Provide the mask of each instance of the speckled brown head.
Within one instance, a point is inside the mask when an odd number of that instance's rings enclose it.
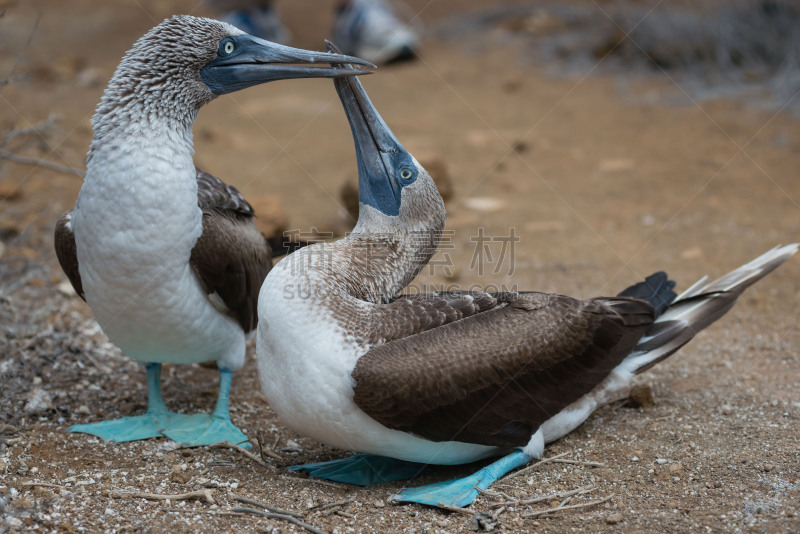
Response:
[[[96,138],[102,138],[105,132],[127,122],[175,120],[192,123],[199,108],[217,96],[271,81],[292,78],[335,77],[370,73],[354,67],[310,66],[314,64],[374,66],[363,60],[343,55],[297,49],[266,41],[247,34],[229,24],[212,19],[178,15],[164,21],[142,36],[125,55],[108,85],[92,122]]]

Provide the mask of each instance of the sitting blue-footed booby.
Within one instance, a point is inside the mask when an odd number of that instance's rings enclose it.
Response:
[[[797,244],[775,248],[711,283],[704,278],[676,297],[673,284],[662,271],[622,291],[618,296],[580,300],[560,295],[535,292],[488,293],[476,291],[397,296],[431,258],[445,224],[445,206],[430,176],[394,137],[355,78],[338,78],[334,82],[352,127],[358,161],[360,214],[352,234],[337,242],[311,245],[282,260],[271,270],[262,287],[258,302],[257,357],[263,393],[285,424],[300,433],[336,447],[365,453],[346,459],[296,467],[314,476],[363,485],[406,478],[420,471],[422,464],[460,464],[497,456],[502,457],[468,477],[401,491],[394,499],[436,505],[468,506],[482,490],[506,473],[542,455],[544,446],[575,429],[598,407],[626,396],[633,377],[669,356],[729,310],[744,290],[791,257],[799,249]]]
[[[192,446],[227,440],[238,444],[248,438],[229,421],[228,402],[231,372],[244,364],[246,335],[255,328],[258,290],[272,263],[270,246],[253,225],[253,210],[236,189],[194,167],[192,129],[199,108],[221,95],[266,82],[292,78],[333,77],[366,72],[352,67],[333,68],[344,63],[372,66],[364,61],[344,55],[295,49],[255,38],[228,24],[205,18],[177,16],[163,21],[138,40],[125,55],[107,87],[92,121],[94,136],[87,159],[87,172],[74,210],[64,214],[56,225],[55,248],[61,265],[78,294],[89,304],[105,334],[127,355],[147,364],[148,409],[145,415],[71,427],[71,431],[94,434],[106,440],[127,441],[164,435]],[[162,362],[189,363],[216,360],[220,371],[219,396],[214,414],[183,415],[168,411],[160,394],[160,374]],[[310,66],[319,62],[330,66]]]

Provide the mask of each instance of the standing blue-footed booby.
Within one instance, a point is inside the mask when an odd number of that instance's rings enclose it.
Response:
[[[358,161],[360,212],[354,231],[342,241],[309,246],[280,261],[267,276],[259,297],[257,356],[263,392],[284,423],[296,431],[332,446],[367,453],[350,458],[299,467],[314,476],[364,485],[409,477],[421,469],[420,464],[460,464],[497,456],[503,457],[465,478],[401,491],[395,500],[464,506],[505,473],[541,456],[545,445],[572,431],[600,406],[626,396],[633,377],[667,357],[728,311],[746,288],[782,264],[798,250],[797,244],[776,248],[715,281],[702,280],[677,297],[665,273],[657,273],[615,296],[580,300],[561,295],[533,292],[488,293],[477,291],[397,296],[431,258],[445,224],[444,205],[430,176],[401,145],[378,114],[356,78],[338,78],[334,82],[352,127]]]
[[[333,77],[366,72],[352,67],[333,68],[344,63],[371,66],[368,62],[342,55],[296,49],[261,40],[217,20],[177,15],[160,23],[137,41],[125,55],[107,87],[92,121],[94,136],[87,160],[87,172],[74,210],[63,214],[56,226],[55,245],[58,259],[77,293],[89,304],[106,335],[127,355],[147,364],[148,409],[145,415],[71,427],[71,431],[94,434],[106,440],[127,441],[164,435],[192,446],[227,440],[238,444],[248,438],[229,421],[228,402],[231,372],[244,364],[246,335],[255,328],[257,292],[272,263],[270,247],[252,223],[253,210],[236,189],[194,167],[192,129],[199,108],[221,95],[266,82],[292,78]],[[183,415],[168,411],[160,394],[160,364],[201,362],[215,359],[220,370],[219,396],[214,414]],[[310,66],[319,62],[330,66]]]

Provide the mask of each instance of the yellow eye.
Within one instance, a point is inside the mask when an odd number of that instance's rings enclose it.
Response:
[[[234,51],[235,47],[234,43],[231,41],[229,41],[224,44],[223,49],[224,54],[229,55],[227,54],[231,54]]]
[[[410,180],[412,176],[412,171],[407,168],[403,168],[400,173],[400,177],[404,180]]]

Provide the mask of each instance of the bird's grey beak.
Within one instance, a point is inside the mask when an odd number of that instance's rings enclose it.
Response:
[[[358,163],[359,177],[359,201],[372,206],[389,215],[398,215],[402,188],[396,177],[398,167],[411,165],[411,156],[402,146],[379,114],[356,77],[338,77],[333,81],[349,121],[353,135]],[[339,52],[332,43],[326,42],[329,51]]]
[[[247,34],[223,38],[216,58],[201,68],[200,75],[202,80],[214,94],[220,95],[240,90],[255,85],[277,80],[297,78],[337,77],[372,73],[356,66],[375,68],[373,64],[359,58],[326,52],[318,52],[294,48],[267,41]],[[328,64],[331,66],[308,66],[316,64]]]

